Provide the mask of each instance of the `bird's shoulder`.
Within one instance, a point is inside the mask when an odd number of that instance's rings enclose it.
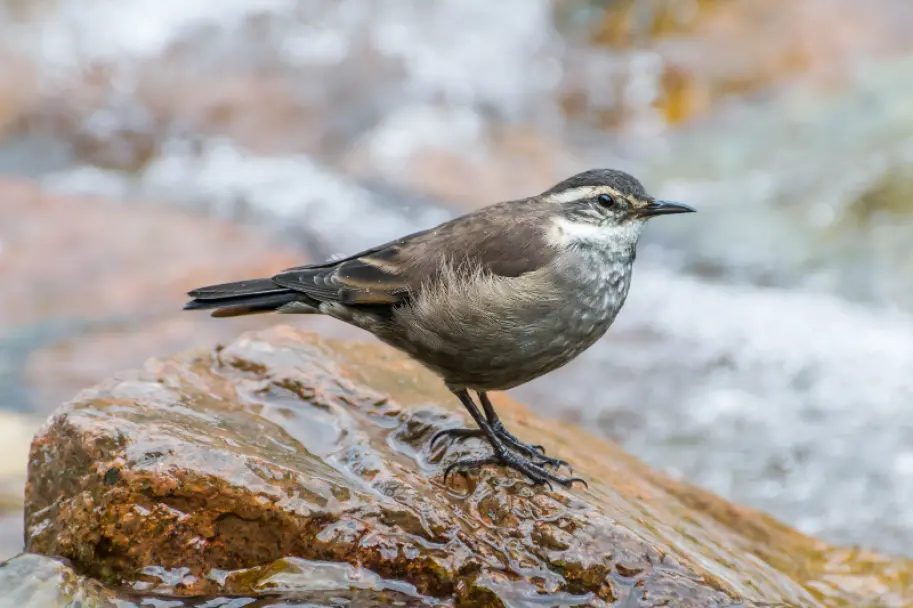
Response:
[[[285,287],[304,292],[318,300],[360,305],[390,305],[404,301],[441,278],[481,272],[502,277],[517,277],[539,270],[553,261],[558,252],[547,241],[545,229],[550,211],[547,206],[528,199],[496,204],[459,217],[427,230],[417,232],[333,262],[291,268],[273,277],[273,281]]]

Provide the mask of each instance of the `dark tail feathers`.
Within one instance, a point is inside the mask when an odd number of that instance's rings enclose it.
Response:
[[[229,317],[272,312],[286,304],[306,298],[304,294],[279,286],[270,279],[255,279],[198,288],[187,293],[193,299],[184,306],[184,310],[195,310],[214,309],[212,317]]]

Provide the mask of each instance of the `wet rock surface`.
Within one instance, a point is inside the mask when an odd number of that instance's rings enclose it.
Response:
[[[242,331],[271,326],[271,320],[252,316],[227,323],[211,323],[207,316],[190,316],[181,311],[187,289],[244,276],[262,276],[307,260],[306,254],[262,228],[196,215],[137,199],[117,200],[54,194],[31,180],[0,179],[0,331],[0,514],[0,560],[22,551],[22,499],[28,450],[32,436],[46,414],[84,388],[98,383],[120,370],[141,365],[150,356],[180,351],[196,344],[229,339]],[[345,335],[346,326],[315,319],[302,323],[331,335]]]
[[[284,560],[261,571],[244,572],[251,592],[220,598],[161,596],[155,598],[127,590],[113,590],[88,577],[77,574],[67,560],[60,560],[34,554],[22,554],[0,565],[0,588],[4,592],[0,604],[25,608],[45,608],[61,606],[83,608],[138,608],[142,606],[166,606],[170,608],[209,608],[218,607],[273,608],[312,608],[316,606],[344,606],[348,608],[366,608],[380,606],[396,606],[404,608],[438,605],[434,600],[386,588],[379,577],[344,564],[317,563],[300,560]],[[301,575],[307,575],[308,579],[289,580]]]
[[[0,587],[3,591],[3,605],[29,608],[65,606],[83,606],[87,608],[106,608],[115,606],[116,595],[98,582],[76,574],[67,563],[39,555],[23,554],[0,564]]]
[[[327,598],[352,594],[347,605],[376,605],[396,599],[405,605],[772,606],[901,606],[913,601],[910,563],[860,551],[831,548],[760,514],[659,474],[612,446],[573,427],[539,419],[506,398],[495,401],[505,421],[518,435],[573,463],[591,488],[558,492],[533,487],[511,473],[492,467],[442,485],[441,468],[453,459],[485,449],[475,442],[430,448],[429,439],[438,429],[464,424],[456,402],[434,376],[390,349],[376,344],[327,342],[303,332],[282,327],[244,336],[224,348],[149,362],[143,371],[127,373],[81,395],[57,411],[32,443],[26,499],[27,551],[71,560],[74,572],[105,583],[108,591],[128,598],[151,593],[175,598],[175,605],[193,605],[205,596],[310,598],[312,605],[337,605]],[[62,586],[70,571],[41,560],[48,584]],[[0,568],[0,584],[12,566],[25,568],[41,558],[26,555]]]

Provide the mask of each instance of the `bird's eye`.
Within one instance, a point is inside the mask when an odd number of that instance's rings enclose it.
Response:
[[[608,194],[602,194],[598,196],[598,201],[600,205],[607,208],[611,208],[615,206],[616,202],[615,198]]]

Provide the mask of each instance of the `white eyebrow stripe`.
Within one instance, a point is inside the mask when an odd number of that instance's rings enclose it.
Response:
[[[619,192],[608,186],[583,186],[549,194],[544,197],[545,201],[556,204],[563,204],[595,197],[601,194],[609,194],[619,196]]]

